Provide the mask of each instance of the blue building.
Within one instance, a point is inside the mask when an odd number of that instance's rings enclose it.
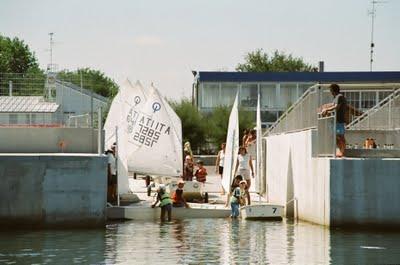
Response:
[[[217,106],[233,104],[234,99],[237,91],[239,91],[239,103],[242,108],[246,110],[255,112],[257,105],[257,96],[260,92],[261,102],[261,112],[263,125],[268,126],[274,123],[281,114],[292,104],[311,86],[317,83],[336,83],[340,84],[349,104],[362,112],[372,107],[391,93],[397,88],[400,81],[400,71],[370,72],[268,72],[264,73],[244,72],[214,72],[200,71],[195,74],[195,78],[193,86],[193,101],[201,112],[209,112]],[[356,88],[352,84],[360,84]]]

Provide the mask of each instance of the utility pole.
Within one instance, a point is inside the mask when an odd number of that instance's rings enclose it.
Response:
[[[374,46],[375,48],[374,37],[374,25],[376,13],[376,4],[385,3],[387,2],[385,1],[379,1],[373,0],[371,1],[372,5],[372,9],[369,13],[370,16],[371,14],[371,34],[370,53],[370,71],[372,71],[373,60]]]
[[[50,39],[50,68],[54,67],[53,66],[53,51],[52,53],[54,43],[53,38],[54,33],[52,32],[49,33]],[[53,69],[48,69],[51,70]]]

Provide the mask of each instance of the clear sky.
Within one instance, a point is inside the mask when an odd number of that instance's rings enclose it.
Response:
[[[244,1],[212,0],[179,0],[142,1],[128,0],[122,1],[99,0],[93,1],[71,0],[51,0],[42,1],[0,0],[0,33],[10,37],[16,36],[24,40],[36,54],[43,69],[49,63],[48,32],[55,32],[54,61],[60,68],[73,70],[79,67],[91,67],[103,71],[120,84],[127,77],[132,80],[141,80],[146,84],[153,82],[160,90],[162,94],[170,98],[187,97],[191,95],[191,86],[193,78],[190,70],[234,70],[236,65],[242,61],[246,52],[261,48],[269,52],[276,49],[302,57],[307,62],[316,64],[320,60],[325,60],[325,71],[358,71],[369,70],[369,52],[371,21],[368,11],[371,7],[370,1],[366,0],[248,0]],[[386,3],[378,5],[375,27],[375,59],[374,70],[400,70],[400,0],[391,0]]]

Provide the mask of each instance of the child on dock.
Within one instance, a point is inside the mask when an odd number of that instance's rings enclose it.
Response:
[[[157,198],[155,203],[150,206],[153,208],[154,208],[159,201],[160,203],[161,211],[160,218],[161,222],[164,222],[166,212],[168,215],[168,222],[172,221],[171,220],[172,205],[172,201],[170,197],[169,193],[166,192],[165,187],[164,185],[160,185],[158,189],[157,190]]]
[[[197,163],[198,168],[195,173],[196,179],[197,181],[203,183],[203,185],[206,181],[206,177],[208,174],[206,168],[205,169],[204,164],[200,159]]]

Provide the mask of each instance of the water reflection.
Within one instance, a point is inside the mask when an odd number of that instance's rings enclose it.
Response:
[[[400,233],[364,232],[356,232],[337,230],[329,230],[323,227],[302,222],[294,223],[289,221],[275,222],[267,222],[221,219],[195,219],[184,221],[175,221],[170,223],[144,222],[128,222],[109,225],[105,230],[38,231],[0,232],[0,264],[100,264],[236,264],[324,264],[331,263],[335,264],[400,263],[400,251],[399,247]]]

